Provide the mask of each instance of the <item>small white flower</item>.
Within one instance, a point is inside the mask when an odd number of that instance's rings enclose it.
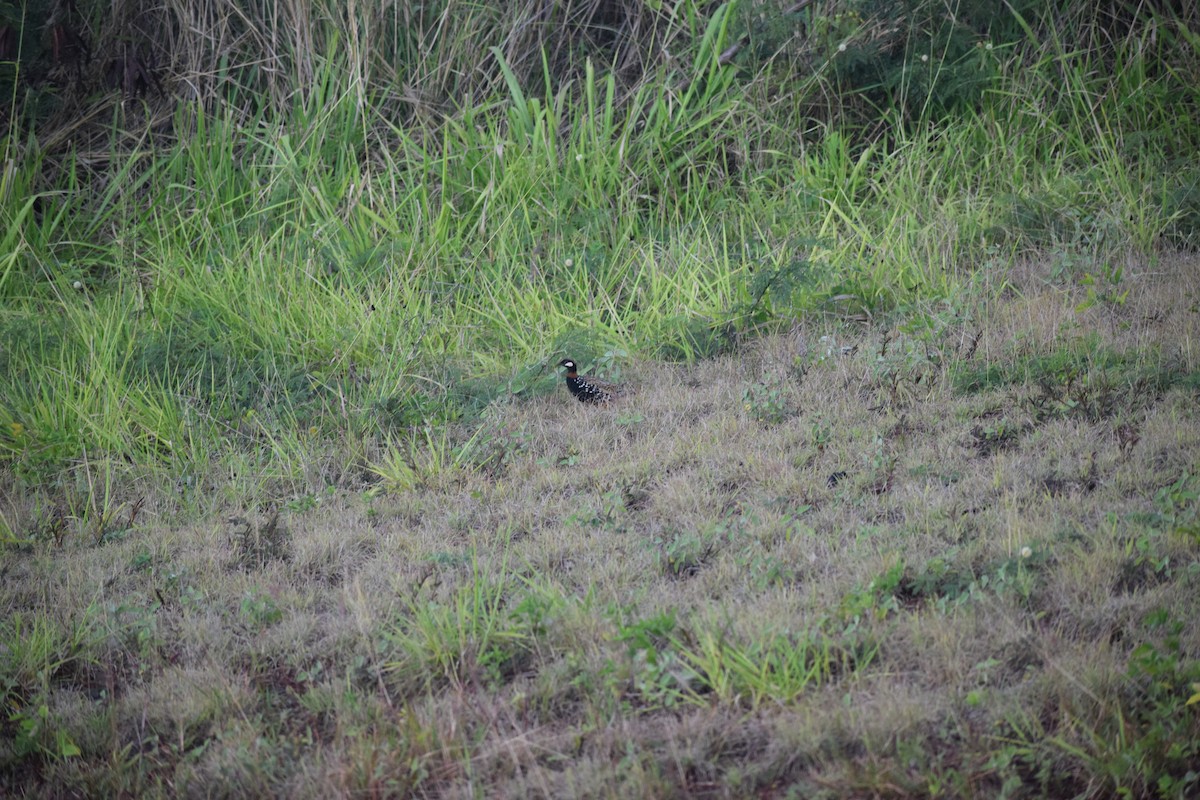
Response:
[[[1032,549],[1028,546],[1023,546],[1020,551],[1020,557],[1023,559],[1029,559],[1032,555]]]
[[[929,58],[928,54],[923,54],[921,57],[921,61],[924,62],[928,62]]]
[[[991,42],[987,42],[989,43],[986,43],[985,48],[987,51],[991,51],[993,49],[993,45]]]
[[[581,162],[583,159],[583,154],[581,153],[577,153],[575,157],[576,162]]]
[[[847,48],[847,46],[845,42],[839,44],[838,49],[839,52],[845,52]]]
[[[565,261],[565,266],[569,268],[573,267],[574,263],[573,259],[568,257]]]
[[[82,290],[83,286],[82,281],[76,280],[73,284],[73,288],[76,290]]]

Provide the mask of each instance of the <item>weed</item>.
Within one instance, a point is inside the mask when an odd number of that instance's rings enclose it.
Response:
[[[720,547],[738,538],[738,525],[736,521],[723,520],[696,531],[670,530],[654,537],[650,544],[657,551],[660,568],[664,574],[676,578],[687,578],[693,576],[710,561]]]
[[[752,328],[780,315],[790,318],[812,304],[826,276],[807,258],[799,257],[777,266],[754,270],[744,291],[746,299],[730,314],[742,328]],[[815,241],[791,243],[794,249],[800,251],[817,245]]]
[[[1170,189],[1163,210],[1167,215],[1169,221],[1163,233],[1164,239],[1175,245],[1195,250],[1200,244],[1200,176],[1193,170],[1186,170],[1180,176],[1178,184]]]
[[[130,569],[135,572],[142,571],[153,565],[153,556],[149,549],[143,547],[136,551],[130,562]]]
[[[262,570],[269,562],[290,559],[292,552],[292,535],[280,518],[280,512],[277,508],[263,523],[257,524],[252,520],[245,517],[233,517],[226,521],[230,527],[229,535],[233,546],[235,563],[244,570],[253,571]]]
[[[1160,489],[1155,493],[1154,502],[1158,508],[1160,516],[1151,519],[1156,525],[1164,527],[1168,530],[1191,538],[1195,541],[1200,540],[1200,477],[1184,472],[1171,484]]]
[[[827,445],[833,440],[834,427],[819,416],[810,424],[809,438],[813,445],[819,450],[824,450]]]
[[[456,481],[471,467],[486,466],[491,455],[483,456],[482,449],[487,445],[482,439],[483,428],[464,444],[457,446],[452,442],[449,430],[445,426],[436,430],[426,425],[402,443],[389,437],[379,458],[368,466],[369,470],[381,479],[383,490],[398,493],[410,491],[418,486],[439,485]]]
[[[476,553],[472,558],[473,579],[455,589],[446,604],[412,598],[406,602],[400,619],[385,629],[383,636],[391,655],[384,668],[404,691],[416,691],[446,683],[457,686],[478,684],[495,685],[505,680],[525,663],[534,647],[533,629],[539,623],[530,616],[530,605],[510,606],[510,596],[514,587],[512,579],[490,579],[480,575]]]
[[[1200,785],[1200,779],[1193,768],[1200,753],[1200,721],[1185,699],[1200,679],[1200,663],[1183,652],[1179,634],[1183,627],[1165,610],[1159,609],[1149,613],[1145,622],[1156,638],[1140,645],[1130,654],[1127,673],[1134,691],[1121,698],[1109,713],[1084,729],[1086,740],[1080,745],[1072,744],[1062,737],[1053,737],[1054,744],[1080,759],[1098,774],[1105,776],[1112,790],[1121,795],[1135,795],[1152,791],[1167,797],[1186,796]]]
[[[571,524],[600,529],[615,533],[625,530],[628,509],[624,492],[613,488],[602,495],[598,509],[582,509],[569,515],[566,521]],[[565,466],[560,459],[558,466]]]
[[[951,360],[955,359],[969,362],[973,357],[980,333],[968,334],[969,317],[962,310],[947,300],[934,305],[923,305],[900,309],[895,313],[901,320],[894,332],[890,331],[882,337],[873,367],[875,382],[886,391],[890,405],[900,407],[908,404],[920,397],[929,397],[944,375]]]
[[[384,489],[392,492],[410,490],[418,484],[416,474],[405,457],[393,443],[389,442],[380,458],[369,467],[370,471],[382,480]]]
[[[986,422],[988,423],[973,426],[970,432],[973,446],[980,457],[988,457],[996,453],[1013,447],[1027,430],[1027,426],[1016,424],[1005,418]]]
[[[321,500],[319,496],[312,494],[305,494],[286,502],[285,507],[290,513],[299,514],[314,510],[320,506]]]
[[[1079,417],[1095,422],[1141,408],[1175,386],[1190,386],[1195,380],[1195,375],[1170,363],[1132,353],[1122,353],[1100,345],[1093,335],[1080,338],[1050,353],[1021,357],[1010,365],[968,366],[960,363],[953,371],[953,380],[959,392],[972,393],[1032,381],[1039,390],[1024,397],[1025,404],[1036,420]]]
[[[874,656],[871,651],[853,654],[817,630],[796,635],[766,634],[745,645],[734,644],[723,632],[704,627],[675,642],[683,660],[695,674],[696,691],[711,692],[719,702],[756,708],[768,701],[785,704],[791,703],[801,694],[819,687],[837,675],[867,666]]]
[[[794,566],[783,559],[773,555],[755,553],[745,550],[735,556],[736,563],[743,569],[751,584],[759,589],[787,584],[795,579],[796,573]]]
[[[629,359],[629,354],[626,350],[619,348],[613,348],[605,351],[595,362],[594,367],[591,371],[598,376],[616,382],[620,382],[623,376],[622,363]]]
[[[1099,277],[1086,273],[1080,283],[1087,288],[1087,295],[1084,301],[1076,306],[1076,312],[1082,312],[1094,306],[1101,305],[1111,309],[1124,306],[1129,296],[1130,290],[1120,291],[1124,272],[1122,267],[1105,266]]]
[[[758,382],[744,386],[742,394],[743,407],[752,418],[765,425],[773,425],[781,423],[793,415],[791,404],[786,392],[788,384],[783,378],[777,375],[767,375]]]
[[[713,555],[715,546],[711,539],[698,533],[690,532],[677,532],[662,537],[660,551],[660,565],[664,573],[680,579],[695,575]]]
[[[732,350],[737,339],[735,325],[689,314],[665,318],[658,333],[658,343],[653,354],[669,361],[691,362],[719,356]]]
[[[658,651],[667,645],[678,624],[677,613],[670,608],[647,618],[632,620],[628,619],[631,609],[613,608],[610,613],[617,621],[616,640],[626,645],[631,656],[643,651],[648,653],[648,658],[653,661],[657,659]]]
[[[623,677],[637,702],[649,708],[673,708],[697,703],[697,674],[681,659],[676,638],[680,626],[676,611],[671,608],[645,618],[629,619],[630,609],[610,608],[609,613],[616,624],[615,640],[626,646],[626,660],[621,670],[610,660],[605,671],[615,679]]]
[[[19,761],[31,756],[59,761],[81,755],[81,751],[59,718],[51,712],[49,704],[55,685],[98,659],[94,649],[107,635],[100,625],[100,608],[89,605],[78,619],[62,625],[44,613],[31,615],[19,613],[10,616],[0,627],[0,706],[5,712],[7,721],[0,724],[9,728],[13,749],[9,757]]]
[[[60,500],[48,505],[39,507],[36,512],[37,516],[32,526],[32,534],[29,538],[35,541],[49,541],[58,546],[62,546],[65,537],[69,530],[65,504]]]
[[[81,755],[82,751],[63,727],[61,721],[51,716],[48,706],[44,703],[40,703],[34,708],[26,708],[15,711],[9,716],[9,721],[15,725],[16,733],[13,745],[13,755],[21,759],[33,754],[46,757],[51,760],[62,760]]]
[[[284,618],[283,610],[279,608],[274,599],[269,593],[251,590],[242,597],[239,606],[239,614],[242,619],[249,627],[260,631],[265,628],[276,624]]]
[[[863,588],[857,588],[843,596],[838,608],[838,618],[852,627],[856,627],[861,621],[870,618],[881,619],[898,610],[899,606],[896,595],[901,583],[905,567],[902,562],[898,562]]]
[[[459,448],[457,458],[464,464],[469,464],[494,476],[500,475],[529,450],[531,435],[524,429],[510,427],[497,420],[489,422],[485,414],[485,421],[476,431],[470,439]]]

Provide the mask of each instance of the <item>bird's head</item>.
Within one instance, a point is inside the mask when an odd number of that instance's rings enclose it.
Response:
[[[568,375],[573,375],[577,373],[577,367],[575,362],[569,358],[567,359],[563,359],[559,364],[559,366],[565,368],[567,371]]]

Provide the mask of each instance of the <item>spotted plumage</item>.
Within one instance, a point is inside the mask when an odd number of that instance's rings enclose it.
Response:
[[[566,369],[565,379],[567,387],[573,396],[583,403],[596,404],[602,404],[607,403],[623,393],[623,388],[615,384],[590,376],[579,376],[576,364],[572,359],[565,359],[558,365]]]

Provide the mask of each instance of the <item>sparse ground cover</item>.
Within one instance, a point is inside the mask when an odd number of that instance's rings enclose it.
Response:
[[[1200,596],[1200,351],[1196,256],[1166,255],[1125,262],[1121,304],[1088,304],[1087,286],[1056,286],[1040,260],[1015,267],[1002,296],[967,305],[919,304],[866,324],[817,319],[693,366],[626,360],[619,375],[637,394],[609,407],[583,407],[562,388],[497,404],[437,459],[399,463],[384,446],[367,456],[379,480],[362,492],[341,491],[236,519],[208,516],[183,525],[160,525],[127,507],[97,542],[70,538],[8,549],[3,560],[3,671],[9,716],[1,751],[7,786],[54,794],[274,794],[286,796],[1111,796],[1190,796],[1198,789]]]

